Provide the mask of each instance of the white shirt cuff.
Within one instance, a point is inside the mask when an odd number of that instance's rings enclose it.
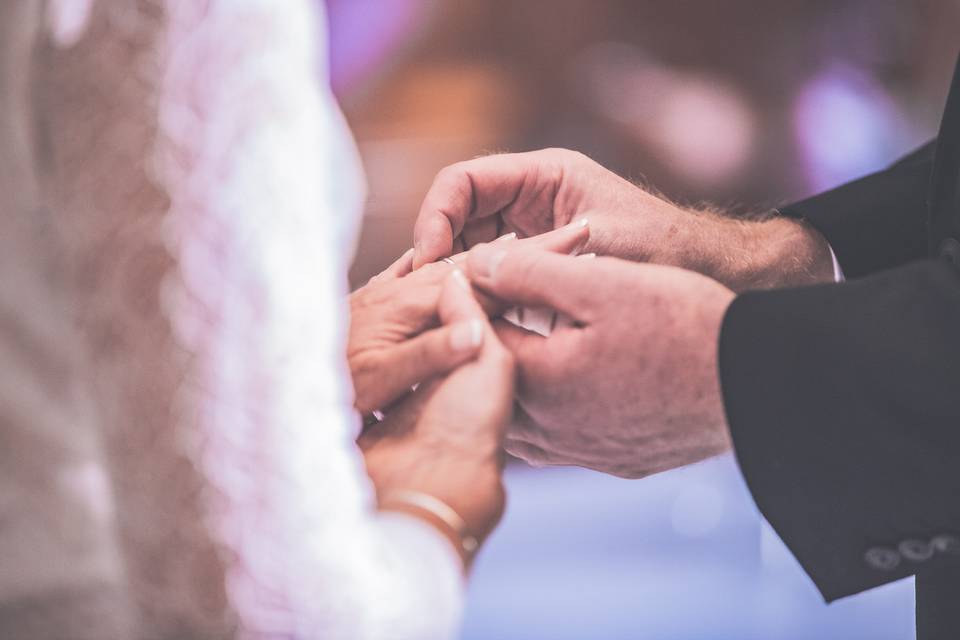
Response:
[[[829,247],[833,266],[834,278],[834,282],[840,283],[845,281],[845,277],[841,267],[834,252],[832,248],[828,246]]]

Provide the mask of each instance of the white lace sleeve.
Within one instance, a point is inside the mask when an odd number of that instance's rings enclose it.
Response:
[[[73,49],[50,54],[52,80],[45,94],[50,131],[51,197],[66,214],[59,226],[76,274],[80,324],[91,346],[91,367],[104,417],[127,580],[147,637],[271,637],[391,640],[453,637],[458,624],[463,588],[458,556],[443,537],[427,525],[406,516],[378,514],[355,440],[358,427],[345,359],[347,268],[355,231],[358,181],[351,177],[356,160],[334,100],[324,85],[316,6],[307,0],[142,0],[137,3],[95,2],[88,32]],[[98,87],[84,86],[80,58],[101,71]]]
[[[172,201],[167,229],[183,276],[167,290],[176,339],[200,360],[207,414],[199,426],[204,474],[221,494],[215,533],[237,559],[227,567],[229,596],[246,630],[299,637],[392,639],[452,636],[461,581],[453,549],[427,526],[374,515],[372,494],[354,443],[357,427],[345,364],[346,272],[351,221],[355,208],[334,209],[337,184],[355,161],[339,134],[342,124],[330,94],[320,90],[315,16],[306,2],[212,2],[201,16],[187,3],[170,3],[169,58],[160,98],[160,174]]]

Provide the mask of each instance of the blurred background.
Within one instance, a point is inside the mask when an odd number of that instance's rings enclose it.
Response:
[[[417,208],[435,173],[445,165],[485,153],[561,146],[579,150],[626,177],[648,181],[682,202],[708,201],[751,209],[782,204],[878,169],[935,134],[958,48],[960,2],[937,0],[328,0],[333,85],[360,145],[369,183],[366,219],[351,279],[357,287],[410,246]],[[506,519],[476,564],[463,635],[467,639],[594,638],[732,639],[833,637],[882,639],[913,637],[913,584],[905,581],[826,607],[789,553],[759,517],[731,458],[722,458],[636,483],[574,469],[531,470],[517,463],[508,470],[510,502]]]

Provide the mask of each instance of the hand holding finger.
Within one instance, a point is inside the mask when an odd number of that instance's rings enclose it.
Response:
[[[589,262],[540,250],[519,248],[515,250],[491,245],[481,245],[470,252],[467,264],[471,281],[482,291],[509,304],[550,308],[564,313],[580,322],[585,322],[591,317],[593,308],[598,302],[596,290],[603,278],[603,269],[599,267],[599,260]]]
[[[387,349],[376,358],[371,358],[368,365],[360,365],[353,373],[357,387],[370,390],[363,398],[357,397],[357,409],[363,414],[385,407],[420,382],[445,373],[476,356],[482,344],[484,332],[481,319],[464,319],[429,331]],[[377,384],[366,384],[366,376],[374,376]]]
[[[545,171],[545,160],[551,156],[551,152],[535,152],[523,154],[508,154],[494,155],[459,163],[446,168],[439,173],[428,192],[420,209],[414,231],[415,244],[414,269],[453,253],[453,244],[468,222],[496,215],[517,202],[524,190],[529,190],[528,176],[534,171],[539,175]],[[545,228],[529,229],[516,229],[534,235],[553,228],[552,211],[546,216],[538,209],[537,217],[551,220]]]
[[[413,269],[413,261],[414,249],[410,248],[382,272],[372,277],[369,282],[380,282],[404,277],[410,273]]]

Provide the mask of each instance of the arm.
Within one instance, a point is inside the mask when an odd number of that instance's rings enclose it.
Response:
[[[758,505],[828,600],[858,592],[949,560],[949,553],[935,551],[929,559],[922,559],[933,545],[949,546],[947,536],[960,534],[960,474],[955,470],[960,451],[960,275],[950,265],[925,261],[849,283],[792,290],[748,293],[735,300],[726,315],[720,339],[719,367],[727,416],[737,458]]]
[[[785,217],[769,216],[755,220],[740,220],[709,208],[691,209],[669,202],[617,176],[581,154],[561,149],[548,149],[529,153],[489,156],[452,165],[439,173],[424,201],[416,223],[414,266],[420,266],[454,251],[455,240],[468,245],[493,239],[497,230],[516,231],[522,236],[540,234],[575,220],[590,219],[590,238],[583,251],[630,260],[682,267],[708,275],[737,291],[833,281],[833,272],[829,248],[815,228]]]
[[[588,217],[592,233],[585,251],[637,261],[678,266],[706,274],[736,291],[788,287],[834,280],[830,250],[832,246],[846,275],[853,278],[926,256],[926,201],[935,144],[931,142],[886,170],[782,209],[783,215],[743,220],[709,208],[689,209],[667,201],[607,171],[581,154],[559,149],[485,157],[453,165],[440,172],[423,203],[415,228],[416,267],[453,251],[455,238],[467,244],[492,239],[494,229],[514,230],[526,236],[542,233],[572,220]]]

